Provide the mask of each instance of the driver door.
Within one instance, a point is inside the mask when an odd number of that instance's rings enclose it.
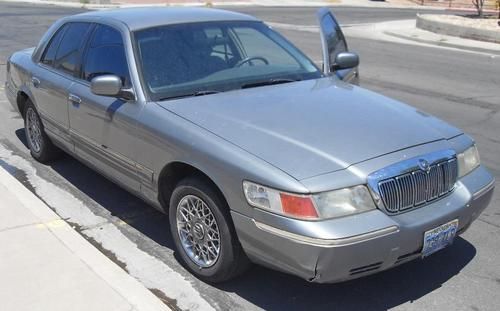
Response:
[[[344,81],[357,84],[358,76],[358,67],[333,71],[331,70],[332,66],[335,62],[335,57],[340,53],[349,51],[344,35],[336,19],[331,11],[327,8],[322,8],[317,12],[317,16],[319,24],[323,56],[323,70],[326,76],[334,74],[339,78]]]

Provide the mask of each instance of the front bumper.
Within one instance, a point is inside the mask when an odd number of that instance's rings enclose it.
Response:
[[[363,276],[387,269],[419,257],[422,249],[424,232],[455,219],[459,219],[459,233],[463,233],[488,205],[491,200],[495,181],[489,172],[482,166],[457,181],[457,187],[450,195],[423,207],[391,217],[379,210],[341,218],[316,222],[296,220],[260,211],[256,212],[253,219],[236,212],[232,213],[233,218],[240,242],[251,260],[269,267],[299,276],[310,281],[319,282],[338,282]]]

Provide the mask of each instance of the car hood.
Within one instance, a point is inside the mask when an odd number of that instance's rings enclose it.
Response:
[[[227,92],[211,95],[158,102],[164,108],[196,124],[236,145],[280,169],[299,180],[346,168],[353,164],[406,148],[459,135],[461,131],[436,118],[409,106],[370,91],[338,81],[335,77]]]

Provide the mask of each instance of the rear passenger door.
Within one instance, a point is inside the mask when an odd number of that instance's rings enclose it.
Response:
[[[75,150],[78,155],[86,160],[107,176],[111,177],[130,189],[139,191],[139,182],[137,178],[135,164],[135,144],[136,139],[135,120],[142,108],[141,104],[131,100],[97,95],[91,92],[90,83],[92,79],[101,75],[111,74],[120,77],[125,88],[132,88],[124,42],[120,31],[108,25],[97,24],[85,49],[80,76],[70,88],[69,93],[71,100],[69,108],[71,135],[75,143]]]
[[[75,77],[80,61],[81,55],[80,51],[83,43],[91,27],[89,23],[72,22],[65,24],[58,29],[49,42],[40,60],[39,65],[32,73],[31,81],[33,85],[32,89],[37,108],[43,120],[45,128],[51,136],[68,149],[72,149],[72,145],[69,138],[68,91]]]

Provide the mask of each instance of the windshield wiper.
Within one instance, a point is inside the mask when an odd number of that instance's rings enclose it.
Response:
[[[195,92],[177,95],[160,98],[159,101],[174,99],[184,98],[189,97],[201,96],[213,94],[220,93],[220,91],[212,90],[201,90]]]
[[[220,91],[212,90],[201,90],[203,91],[198,91],[194,93],[193,92],[193,96],[201,96],[213,94],[220,93]]]
[[[300,81],[299,79],[279,78],[275,78],[277,79],[273,79],[255,82],[247,83],[242,85],[241,88],[243,89],[263,86],[280,84],[289,83],[293,82]]]

